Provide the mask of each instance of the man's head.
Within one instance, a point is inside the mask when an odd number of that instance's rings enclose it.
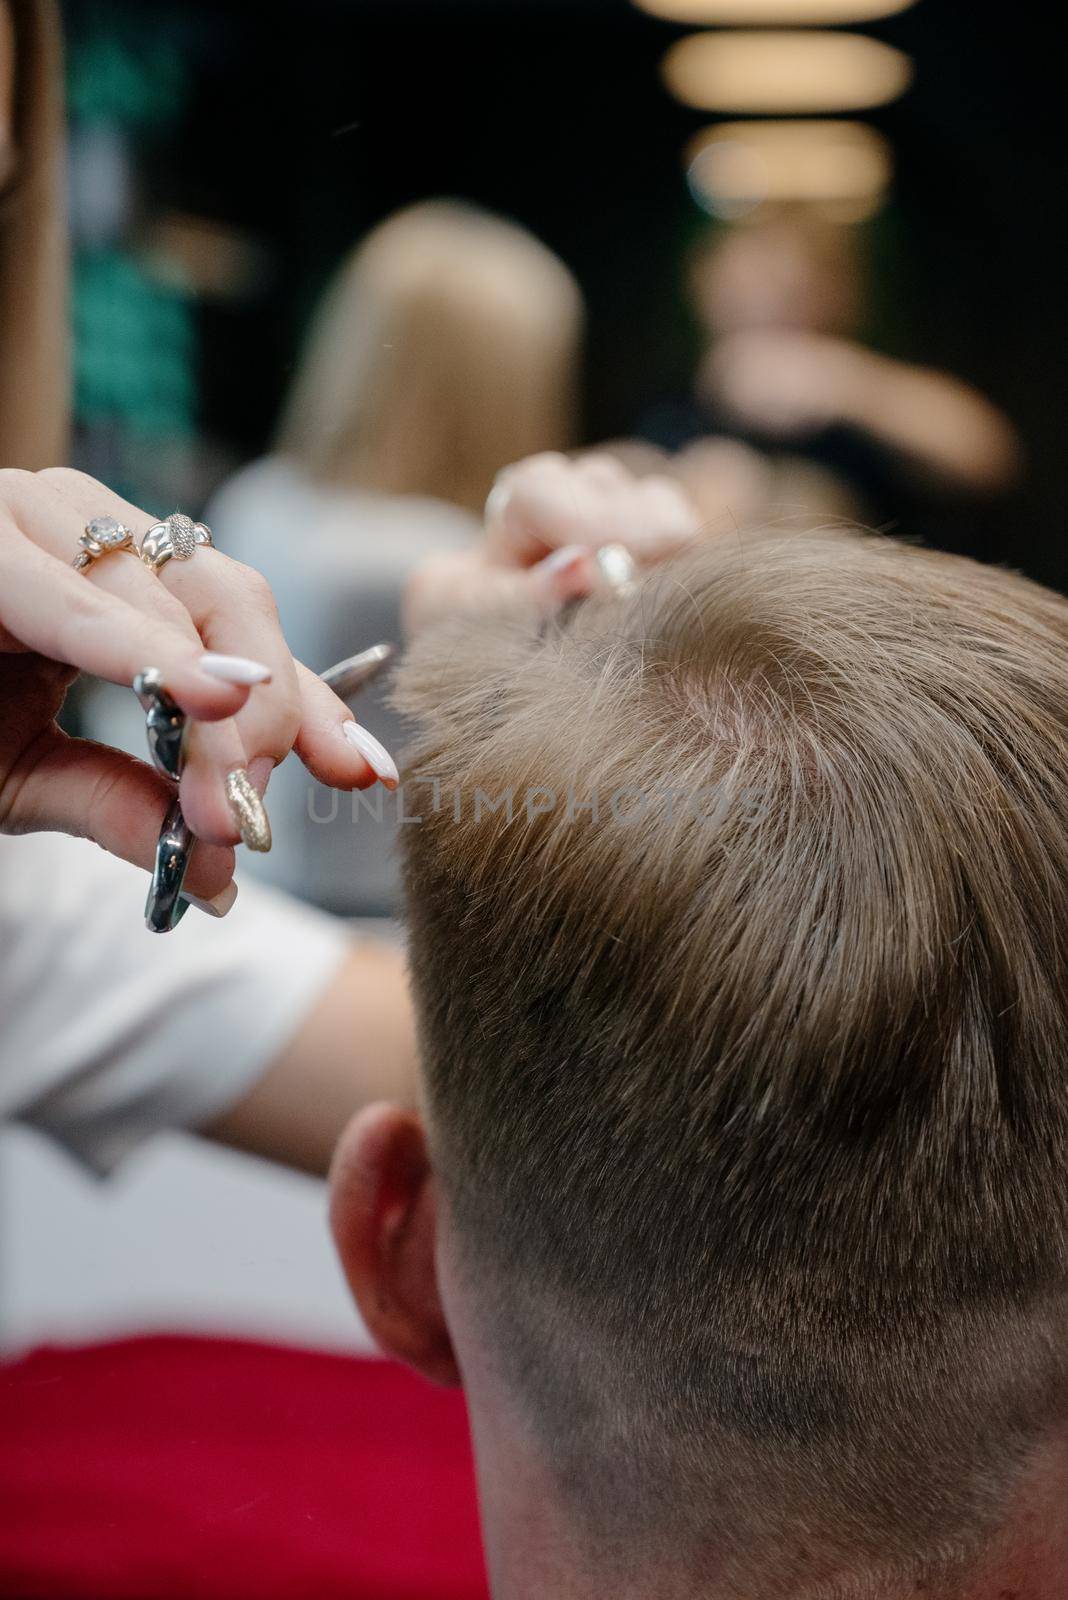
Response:
[[[384,1343],[440,1378],[464,1371],[487,1499],[508,1493],[500,1435],[532,1462],[589,1562],[707,1581],[710,1594],[811,1594],[834,1576],[942,1586],[987,1548],[1068,1410],[1068,1029],[1068,604],[1020,578],[882,540],[843,533],[716,540],[649,578],[633,598],[588,604],[550,628],[515,619],[447,627],[415,648],[402,677],[402,701],[421,723],[409,808],[423,817],[406,830],[408,888],[433,1180],[418,1121],[383,1111],[356,1127],[339,1164],[334,1225],[364,1312]]]

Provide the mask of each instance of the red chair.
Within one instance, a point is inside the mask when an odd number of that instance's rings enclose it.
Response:
[[[152,1336],[81,1349],[43,1349],[0,1369],[0,1596],[29,1600],[424,1600],[487,1600],[469,1434],[461,1393],[438,1389],[386,1362],[209,1339]]]

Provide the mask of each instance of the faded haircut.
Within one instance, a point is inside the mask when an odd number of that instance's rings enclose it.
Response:
[[[435,1155],[488,1344],[570,1506],[600,1548],[673,1555],[745,1594],[799,1590],[815,1573],[860,1568],[933,1583],[983,1551],[1037,1447],[1064,1419],[1068,1233],[1068,604],[1021,577],[891,541],[842,532],[711,540],[624,599],[587,603],[548,628],[531,619],[458,620],[416,644],[400,678],[399,700],[420,728],[409,771],[424,774],[422,822],[404,829],[412,956]]]

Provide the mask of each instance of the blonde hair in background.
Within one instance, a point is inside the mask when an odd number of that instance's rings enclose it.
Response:
[[[319,481],[392,493],[425,495],[480,510],[496,473],[507,463],[538,450],[565,448],[573,442],[575,395],[582,308],[578,286],[561,261],[522,228],[464,204],[436,201],[411,206],[377,227],[343,264],[319,309],[279,436],[279,446]]]
[[[64,174],[62,41],[58,7],[50,0],[0,0],[0,465],[36,469],[66,460],[69,420],[68,248]]]

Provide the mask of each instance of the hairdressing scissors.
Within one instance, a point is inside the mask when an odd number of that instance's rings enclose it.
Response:
[[[157,843],[151,884],[145,906],[145,923],[150,931],[160,933],[172,931],[184,915],[189,903],[181,893],[195,838],[184,818],[179,801],[175,797],[165,817]],[[146,737],[150,754],[157,771],[175,783],[179,781],[184,763],[186,715],[167,692],[158,669],[149,668],[137,675],[132,685],[146,712]]]

